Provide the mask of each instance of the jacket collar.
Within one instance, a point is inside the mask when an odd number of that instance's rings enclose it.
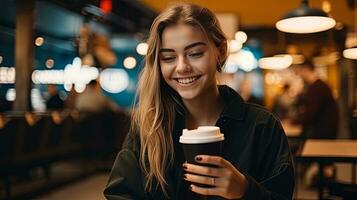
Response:
[[[224,104],[223,112],[221,113],[221,117],[226,117],[231,118],[237,120],[243,120],[245,116],[246,112],[247,105],[244,102],[243,98],[235,91],[231,88],[225,85],[220,85],[219,88],[219,92],[222,98],[223,98]]]

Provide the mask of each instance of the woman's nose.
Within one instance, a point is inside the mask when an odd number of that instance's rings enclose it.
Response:
[[[191,71],[191,67],[187,61],[185,57],[181,56],[180,56],[178,60],[178,62],[176,68],[177,72],[181,73],[185,73]]]

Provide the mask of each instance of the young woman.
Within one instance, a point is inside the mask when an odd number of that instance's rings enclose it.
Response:
[[[171,7],[164,11],[154,20],[148,40],[149,47],[146,57],[146,63],[140,78],[138,90],[139,99],[137,107],[133,113],[133,123],[124,145],[117,157],[104,193],[107,199],[115,200],[124,199],[191,199],[200,198],[197,194],[204,195],[209,199],[291,199],[294,185],[294,175],[290,152],[284,132],[280,123],[272,114],[260,107],[246,103],[242,99],[235,91],[225,86],[218,86],[215,76],[216,71],[220,71],[227,57],[227,41],[214,14],[210,10],[191,4],[179,4]],[[184,128],[192,129],[204,125],[214,125],[220,127],[221,131],[225,135],[222,157],[202,155],[196,157],[197,163],[218,166],[212,167],[185,163],[182,146],[179,142],[179,138]],[[211,187],[201,187],[201,183],[213,186]]]

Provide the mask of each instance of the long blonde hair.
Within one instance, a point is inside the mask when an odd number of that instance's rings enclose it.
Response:
[[[199,27],[208,38],[219,50],[222,56],[217,62],[217,69],[219,72],[226,59],[227,55],[227,41],[225,36],[221,29],[218,21],[214,14],[209,10],[193,4],[176,4],[163,11],[154,21],[151,27],[148,42],[148,49],[145,61],[145,65],[141,73],[139,80],[137,94],[138,100],[137,107],[133,112],[132,119],[132,127],[136,127],[136,131],[140,133],[141,146],[140,155],[140,163],[146,177],[145,191],[151,190],[153,186],[156,187],[160,186],[167,196],[167,183],[165,179],[165,171],[172,163],[174,158],[172,134],[175,118],[175,112],[178,104],[180,104],[180,98],[176,92],[166,84],[162,77],[159,59],[159,52],[161,45],[161,36],[165,28],[180,23],[187,24],[192,26]]]

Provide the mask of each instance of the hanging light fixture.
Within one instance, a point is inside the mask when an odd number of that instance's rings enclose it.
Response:
[[[292,56],[285,54],[283,55],[276,55],[272,57],[264,57],[260,59],[259,60],[259,67],[263,69],[280,70],[286,69],[287,68],[292,64],[293,60]]]
[[[352,40],[351,38],[350,40],[355,42],[349,42],[353,44],[349,45],[351,44],[347,44],[347,39],[346,42],[346,47],[348,48],[343,51],[343,55],[345,58],[352,59],[357,59],[357,39],[357,0],[354,0],[354,29],[351,35]]]
[[[308,4],[308,0],[302,0],[302,3],[300,7],[288,13],[280,20],[276,24],[276,28],[282,32],[303,34],[306,33],[312,33],[324,31],[330,29],[335,26],[336,22],[333,18],[329,17],[327,13],[319,9],[310,8]]]

